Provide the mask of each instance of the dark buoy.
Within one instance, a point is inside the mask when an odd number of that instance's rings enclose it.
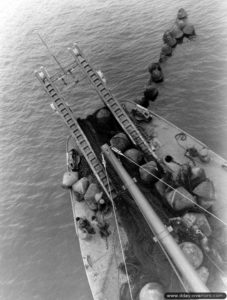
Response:
[[[180,19],[176,19],[175,23],[177,27],[181,30],[183,30],[183,29],[186,25],[187,23],[185,19],[181,19],[180,21]]]
[[[147,86],[144,92],[144,99],[150,101],[155,101],[156,97],[157,98],[159,91],[158,93],[158,89],[151,85]]]
[[[144,107],[144,108],[148,108],[149,104],[149,99],[145,98],[147,97],[143,97],[141,98],[137,98],[135,101],[135,103],[140,105]]]
[[[158,83],[163,81],[164,77],[162,71],[160,71],[157,69],[153,71],[151,75],[151,80],[154,82]]]
[[[116,148],[122,152],[123,152],[130,146],[130,142],[126,134],[121,132],[117,134],[112,137],[110,141],[111,146]]]
[[[168,58],[168,56],[164,55],[161,53],[160,54],[159,63],[164,63]]]
[[[178,10],[177,17],[179,19],[184,19],[188,17],[186,16],[188,16],[186,11],[184,11],[186,10],[182,8]]]
[[[171,31],[171,35],[177,40],[181,40],[182,39],[184,35],[183,31],[179,28],[177,24],[175,24],[172,29]]]
[[[161,50],[161,54],[159,55],[163,56],[161,55],[166,56],[171,56],[172,54],[172,47],[168,46],[170,45],[164,44]]]
[[[183,29],[183,31],[185,35],[185,36],[190,37],[194,36],[195,34],[195,30],[193,25],[189,23],[185,25]]]
[[[177,211],[189,209],[193,207],[196,203],[196,198],[185,189],[184,187],[180,186],[175,189],[176,190],[168,191],[166,193],[166,199],[167,201],[174,210]]]
[[[111,119],[111,115],[110,111],[106,108],[101,108],[96,114],[96,119],[97,121],[100,125],[108,123]]]
[[[139,171],[141,180],[146,184],[152,184],[158,181],[161,175],[157,167],[157,165],[155,161],[151,161],[149,162],[144,164],[140,167]]]
[[[159,63],[151,63],[148,68],[149,73],[152,73],[154,70],[159,69],[157,70],[162,71],[161,67]]]
[[[140,151],[134,148],[131,148],[124,152],[124,155],[130,159],[128,160],[132,163],[141,164],[143,160],[143,153]]]
[[[163,42],[169,46],[172,47],[176,46],[177,42],[175,38],[172,34],[170,30],[167,30],[163,35]]]
[[[148,68],[150,75],[151,75],[150,82],[153,82],[151,81],[158,83],[158,82],[162,82],[164,78],[163,73],[161,67],[159,63],[152,63]]]

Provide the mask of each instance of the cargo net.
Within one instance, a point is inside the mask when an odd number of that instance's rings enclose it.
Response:
[[[181,275],[176,270],[166,254],[160,246],[154,239],[152,232],[131,196],[122,186],[121,181],[111,166],[107,163],[107,169],[108,175],[119,195],[114,199],[114,203],[117,214],[118,225],[123,228],[127,238],[127,243],[124,244],[124,261],[118,264],[118,269],[119,273],[128,275],[128,280],[121,281],[119,287],[119,299],[123,300],[134,299],[138,300],[141,289],[148,283],[154,282],[158,290],[160,285],[163,292],[186,292],[191,290],[188,284],[183,280]],[[146,185],[140,179],[138,166],[134,164],[129,160],[124,157],[120,157],[124,166],[131,176],[136,178],[138,186],[152,207],[166,226],[170,225],[174,228],[172,234],[176,239],[178,243],[191,242],[201,246],[201,235],[191,230],[184,224],[180,223],[178,219],[183,214],[176,213],[160,194],[154,185]],[[104,116],[102,109],[84,119],[78,119],[78,122],[93,148],[93,149],[100,161],[102,161],[100,147],[105,143],[110,144],[110,139],[122,130],[112,116]],[[213,244],[211,253],[203,253],[203,263],[200,269],[200,275],[201,279],[209,276],[206,284],[211,291],[221,291],[225,291],[225,286],[221,280],[221,276],[224,272],[219,265],[223,262],[220,253],[224,247],[213,235],[209,239],[209,245]],[[80,177],[86,177],[90,176],[94,182],[97,182],[96,177],[92,173],[85,159],[81,157],[79,172]],[[170,174],[167,174],[165,180],[171,187],[175,188],[175,184]],[[222,228],[217,220],[212,220],[211,223],[216,232]],[[195,207],[191,212],[196,212],[205,213]],[[109,199],[104,195],[105,201],[111,205]],[[207,214],[209,220],[212,218]]]

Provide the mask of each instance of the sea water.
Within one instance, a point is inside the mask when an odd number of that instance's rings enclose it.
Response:
[[[194,41],[185,40],[183,44],[177,46],[172,57],[163,66],[165,81],[159,85],[159,98],[150,107],[157,113],[171,121],[205,143],[213,150],[227,159],[227,104],[226,100],[227,84],[227,8],[225,0],[143,0],[139,1],[133,0],[22,0],[18,1],[0,1],[0,70],[1,74],[0,87],[0,150],[0,186],[1,190],[0,203],[0,299],[6,300],[42,299],[46,300],[67,299],[90,300],[91,296],[82,264],[78,242],[75,233],[69,194],[61,188],[62,175],[65,170],[65,147],[68,131],[60,119],[49,107],[49,100],[34,76],[34,70],[45,64],[51,74],[55,73],[58,67],[38,37],[37,32],[42,35],[51,50],[63,64],[68,62],[69,56],[67,49],[73,42],[77,42],[96,69],[102,70],[113,93],[120,101],[131,100],[142,96],[143,90],[149,78],[147,68],[150,63],[158,60],[162,42],[162,35],[173,23],[179,8],[183,7],[187,10],[191,22],[195,27],[197,35]],[[100,102],[87,83],[83,82],[65,95],[76,116],[85,116],[94,110]]]

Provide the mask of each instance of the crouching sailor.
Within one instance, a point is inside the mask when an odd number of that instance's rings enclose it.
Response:
[[[76,222],[78,230],[78,237],[83,240],[87,240],[91,239],[92,235],[96,234],[94,229],[90,223],[86,218],[76,217]]]
[[[102,219],[102,220],[97,218],[97,216],[92,216],[91,221],[92,219],[92,224],[98,228],[99,230],[99,231],[101,238],[108,238],[108,237],[111,233],[109,229],[109,224],[105,221]]]
[[[69,153],[69,165],[71,169],[71,171],[75,172],[78,171],[79,166],[81,159],[79,154],[77,150],[75,149],[71,149],[71,151]]]

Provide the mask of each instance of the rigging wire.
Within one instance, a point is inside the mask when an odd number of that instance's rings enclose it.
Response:
[[[164,253],[167,259],[175,273],[178,279],[183,287],[188,294],[189,291],[186,286],[180,275],[180,274],[177,269],[168,253],[167,252],[164,247],[161,243],[158,237],[156,237],[157,239],[157,241],[160,247]],[[152,229],[151,230],[152,232],[154,236],[155,236],[155,235]]]
[[[197,203],[193,201],[182,193],[177,190],[163,180],[147,170],[138,164],[133,161],[133,160],[126,156],[120,151],[114,147],[111,148],[111,149],[118,154],[122,156],[126,159],[127,159],[132,163],[148,173],[170,188],[176,193],[177,193],[191,202],[195,205],[199,207],[201,210],[205,211],[205,212],[213,217],[222,223],[226,226],[227,226],[227,223],[222,220],[214,214],[210,212]]]
[[[63,80],[61,81],[65,84],[63,85],[68,85],[68,84],[65,79],[66,76],[69,75],[71,76],[75,85],[86,78],[86,76],[79,80],[80,79],[77,79],[73,72],[75,69],[77,65],[73,68],[67,67],[68,66],[64,67],[62,65],[57,58],[51,51],[48,45],[42,37],[39,32],[36,32],[36,33],[44,46],[45,46],[47,50],[50,55],[54,60],[57,64],[63,73],[63,75],[58,77],[58,78],[53,81],[59,80]]]
[[[216,268],[223,276],[227,275],[225,273],[217,264],[210,256],[210,254],[209,256],[206,252],[205,254],[208,259]]]
[[[116,240],[117,234],[115,234],[115,228],[113,234],[115,238],[113,238],[113,245],[114,251],[113,249],[115,261],[118,266],[118,262],[119,263],[117,259],[116,248]],[[120,300],[120,284],[119,286],[120,278],[120,274],[119,267],[117,271],[118,281],[118,297]]]
[[[60,68],[63,72],[64,74],[66,73],[64,68],[63,68],[61,64],[56,57],[50,50],[47,44],[44,40],[39,33],[38,31],[37,34],[39,37],[42,43],[46,48],[51,56],[55,61]]]

